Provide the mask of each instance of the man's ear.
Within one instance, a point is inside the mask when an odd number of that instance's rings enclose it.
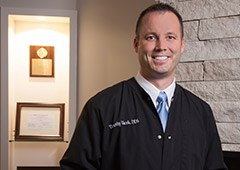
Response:
[[[133,44],[136,54],[138,52],[139,40],[137,36],[134,38],[134,40]]]
[[[182,38],[181,47],[181,53],[183,53],[185,48],[185,38]]]

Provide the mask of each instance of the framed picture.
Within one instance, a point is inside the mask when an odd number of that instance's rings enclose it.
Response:
[[[35,46],[31,45],[30,48],[30,77],[54,77],[54,47],[52,46]]]
[[[18,141],[63,141],[64,139],[64,110],[65,104],[63,103],[54,104],[38,103],[22,103],[18,102],[17,104],[16,115],[16,119],[15,140]]]

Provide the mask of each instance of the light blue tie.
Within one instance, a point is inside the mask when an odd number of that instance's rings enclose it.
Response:
[[[163,130],[165,133],[166,123],[167,125],[168,113],[166,106],[167,108],[167,96],[165,92],[160,92],[159,96],[157,98],[157,103],[158,101],[157,107],[157,111],[162,124]]]

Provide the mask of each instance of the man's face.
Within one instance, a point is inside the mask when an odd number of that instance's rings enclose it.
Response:
[[[175,73],[176,67],[180,59],[181,54],[184,48],[184,43],[182,38],[180,24],[178,19],[174,13],[170,12],[153,12],[144,16],[139,30],[139,35],[136,36],[134,40],[134,46],[135,50],[138,54],[140,65],[140,72],[146,79],[150,80],[164,78],[168,78],[173,79]]]

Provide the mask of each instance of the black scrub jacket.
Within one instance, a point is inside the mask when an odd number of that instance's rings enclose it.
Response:
[[[224,163],[220,141],[215,122],[210,106],[205,102],[177,84],[169,112],[169,116],[165,133],[163,133],[162,126],[153,103],[152,102],[149,95],[141,88],[134,78],[121,82],[99,93],[88,101],[83,110],[79,119],[71,142],[60,163],[62,170],[225,170],[227,169]]]

